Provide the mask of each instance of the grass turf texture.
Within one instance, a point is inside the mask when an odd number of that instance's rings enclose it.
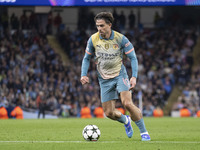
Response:
[[[80,150],[97,149],[112,150],[120,150],[124,149],[127,150],[131,149],[138,150],[167,150],[171,149],[182,150],[200,150],[200,122],[199,118],[173,118],[165,117],[163,118],[144,118],[145,123],[148,130],[151,136],[152,141],[148,142],[142,142],[140,136],[139,130],[133,122],[132,123],[134,131],[134,134],[132,138],[127,137],[123,126],[124,125],[106,118],[104,119],[80,119],[76,118],[64,119],[44,119],[36,120],[38,119],[15,120],[0,120],[0,150],[8,150],[12,149],[19,150],[34,150],[38,149],[43,150],[49,150],[53,149],[58,150]],[[89,124],[93,124],[97,125],[100,129],[101,135],[100,139],[96,142],[89,142],[84,140],[82,136],[82,131],[84,127]]]

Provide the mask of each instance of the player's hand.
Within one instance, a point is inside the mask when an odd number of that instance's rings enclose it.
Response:
[[[83,85],[87,83],[89,83],[89,78],[86,76],[82,76],[80,80],[80,81],[82,84]]]
[[[135,77],[131,77],[130,82],[130,86],[129,90],[133,90],[133,89],[136,85],[136,78]]]

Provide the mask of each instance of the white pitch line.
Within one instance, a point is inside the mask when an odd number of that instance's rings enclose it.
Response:
[[[85,141],[0,141],[0,143],[124,143],[124,141],[99,141],[95,142]],[[141,142],[146,144],[150,143],[154,144],[156,143],[165,144],[169,143],[167,144],[200,144],[200,141],[149,141],[145,142]],[[142,141],[128,141],[126,142],[133,143],[137,143]]]
[[[0,141],[0,143],[97,143],[94,141],[90,141],[92,142],[88,141]],[[98,143],[117,143],[117,141],[98,141]]]
[[[166,143],[173,144],[200,144],[200,141],[147,141],[150,143],[159,143],[163,144],[161,143],[166,144]]]

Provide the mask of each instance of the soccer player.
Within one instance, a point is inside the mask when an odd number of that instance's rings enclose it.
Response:
[[[129,138],[131,138],[133,134],[133,129],[131,125],[131,119],[135,122],[139,129],[141,134],[142,141],[149,141],[150,137],[145,127],[144,121],[142,117],[141,110],[133,104],[132,99],[131,90],[135,87],[138,69],[138,63],[134,49],[133,45],[129,41],[124,35],[115,31],[111,28],[114,20],[113,15],[109,12],[101,12],[96,15],[94,19],[98,31],[89,38],[86,49],[84,59],[83,57],[81,72],[81,78],[80,80],[83,85],[90,82],[87,74],[90,62],[91,56],[95,54],[95,60],[97,67],[97,72],[100,86],[101,90],[101,98],[102,106],[106,116],[112,120],[116,120],[124,124],[126,133]],[[122,62],[123,55],[124,53],[130,58],[132,70],[132,77],[130,78],[130,82],[127,74],[126,69]],[[129,112],[130,116],[124,115],[119,111],[115,107],[115,100],[118,99],[118,94],[125,109]]]

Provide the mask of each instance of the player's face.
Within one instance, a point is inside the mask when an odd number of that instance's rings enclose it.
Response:
[[[99,33],[102,37],[108,39],[110,37],[111,31],[111,23],[109,24],[106,23],[105,20],[101,19],[97,19],[99,20],[96,20],[96,26]]]

